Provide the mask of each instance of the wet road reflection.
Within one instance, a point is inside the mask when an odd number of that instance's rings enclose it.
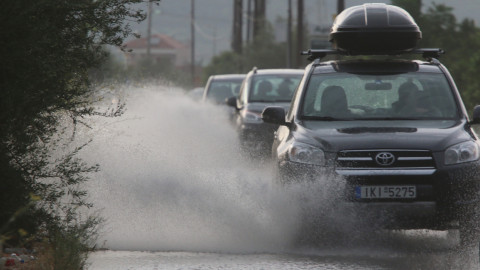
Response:
[[[93,254],[90,258],[91,265],[89,269],[95,270],[114,269],[342,269],[346,270],[361,269],[452,269],[479,269],[478,248],[461,249],[456,248],[455,238],[443,233],[419,231],[409,232],[387,232],[381,241],[377,239],[368,243],[360,243],[353,241],[346,247],[342,240],[337,243],[330,243],[328,248],[319,243],[313,245],[297,247],[285,252],[272,254],[265,253],[257,254],[200,253],[194,252],[110,251],[100,251]]]

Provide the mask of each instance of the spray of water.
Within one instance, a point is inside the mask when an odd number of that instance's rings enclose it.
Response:
[[[353,221],[351,213],[335,201],[341,191],[341,183],[330,177],[319,177],[318,182],[281,187],[276,185],[271,163],[244,157],[239,149],[236,133],[230,122],[228,112],[225,107],[196,102],[178,89],[160,86],[124,86],[127,111],[121,118],[103,119],[93,123],[95,134],[85,134],[92,137],[94,141],[82,152],[84,159],[101,165],[101,172],[94,176],[88,187],[91,199],[106,220],[105,228],[99,244],[111,249],[128,250],[230,252],[276,252],[288,249],[302,241],[319,243],[324,246],[365,234],[360,232],[360,223]]]
[[[101,172],[90,182],[89,191],[93,202],[107,221],[102,237],[107,248],[137,250],[190,250],[230,252],[272,250],[285,247],[292,239],[296,231],[298,210],[292,200],[271,184],[270,166],[249,161],[240,156],[235,132],[230,124],[225,108],[197,102],[185,95],[178,89],[170,89],[166,87],[150,86],[146,87],[129,87],[127,93],[127,112],[120,118],[100,121],[93,129],[98,131],[93,137],[93,141],[83,153],[85,159],[101,165]]]

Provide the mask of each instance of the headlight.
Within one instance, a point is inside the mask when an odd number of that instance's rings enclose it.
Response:
[[[243,116],[244,122],[251,123],[260,123],[264,121],[261,119],[261,115],[258,113],[247,111],[244,112],[244,118]]]
[[[290,147],[288,153],[290,161],[295,162],[307,164],[318,165],[325,165],[325,157],[324,152],[320,149],[306,144],[300,143],[293,143]]]
[[[472,141],[462,143],[449,147],[445,152],[445,165],[449,165],[467,162],[474,161],[479,159],[479,153],[480,153],[478,144]]]

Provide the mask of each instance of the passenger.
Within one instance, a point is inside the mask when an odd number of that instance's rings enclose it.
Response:
[[[413,97],[412,93],[415,93],[419,91],[418,87],[413,83],[411,82],[405,82],[399,87],[398,92],[398,101],[392,103],[392,108],[393,112],[397,113],[401,111],[408,104],[410,99]]]
[[[420,91],[416,85],[411,82],[406,82],[399,87],[399,100],[393,103],[392,106],[393,111],[398,115],[413,117],[421,117],[430,116],[441,117],[442,115],[441,111],[432,103],[431,97],[427,91]]]
[[[339,86],[327,86],[324,90],[322,94],[321,101],[321,105],[320,114],[321,116],[340,117],[340,118],[349,117],[353,116],[353,115],[348,108],[348,103],[347,98],[345,92],[343,88]]]

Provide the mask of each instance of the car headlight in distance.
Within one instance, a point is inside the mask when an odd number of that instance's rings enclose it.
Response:
[[[449,165],[467,162],[478,160],[480,153],[478,144],[472,141],[468,141],[458,144],[454,145],[448,148],[445,152],[445,165]]]
[[[291,145],[288,152],[289,157],[290,161],[299,163],[317,165],[325,165],[325,157],[324,153],[321,149],[305,144],[296,142]]]

